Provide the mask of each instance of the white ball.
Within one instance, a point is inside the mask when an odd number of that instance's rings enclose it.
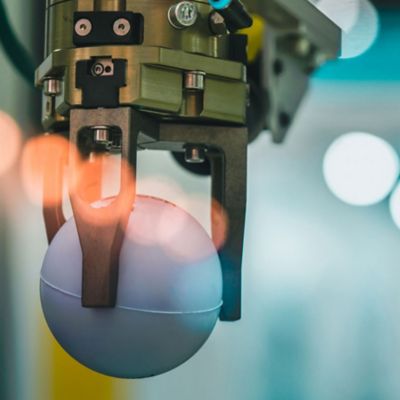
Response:
[[[205,342],[211,333],[217,321],[222,303],[222,278],[220,262],[214,245],[202,226],[186,212],[170,203],[154,198],[139,196],[129,220],[127,232],[120,254],[120,267],[117,306],[111,309],[90,309],[81,307],[82,267],[82,253],[74,219],[70,219],[60,230],[51,244],[45,258],[41,274],[41,298],[43,311],[49,327],[57,340],[68,353],[82,364],[100,373],[120,378],[139,378],[157,375],[175,368],[193,356]],[[171,237],[165,239],[166,234],[172,231]]]
[[[386,141],[376,136],[366,133],[355,132],[343,135],[333,142],[325,154],[323,169],[326,183],[333,194],[343,201],[351,205],[364,206],[376,204],[388,196],[397,181],[399,174],[399,158],[393,147]]]

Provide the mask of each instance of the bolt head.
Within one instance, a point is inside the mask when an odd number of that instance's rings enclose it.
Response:
[[[170,7],[168,15],[169,21],[172,26],[178,29],[186,28],[192,26],[196,23],[198,16],[198,10],[196,4],[190,1],[183,1]]]
[[[114,22],[113,29],[114,33],[118,36],[124,36],[128,35],[131,30],[131,22],[124,18],[119,18]]]
[[[205,162],[206,156],[204,147],[201,146],[189,145],[185,147],[185,160],[187,163],[194,164],[200,164]]]
[[[44,94],[48,96],[56,96],[60,94],[61,92],[61,81],[57,79],[53,78],[49,78],[51,79],[46,79],[44,82]]]
[[[99,62],[94,64],[91,69],[92,75],[96,77],[102,76],[104,73],[105,69],[103,64]]]
[[[79,36],[83,37],[88,36],[91,32],[93,27],[91,22],[89,19],[83,18],[77,21],[75,25],[75,33]]]
[[[189,71],[185,73],[185,78],[184,80],[185,88],[191,90],[204,90],[205,80],[205,72],[199,71]]]

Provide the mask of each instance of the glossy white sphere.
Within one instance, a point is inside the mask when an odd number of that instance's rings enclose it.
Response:
[[[202,226],[186,212],[170,203],[154,198],[139,196],[129,221],[126,237],[120,255],[120,268],[117,304],[114,309],[90,309],[81,307],[82,265],[82,253],[74,219],[70,219],[60,230],[51,244],[45,258],[41,274],[41,298],[43,311],[49,327],[61,346],[74,358],[91,369],[110,376],[125,378],[139,378],[157,375],[175,368],[193,356],[205,342],[211,333],[219,316],[222,300],[222,278],[220,262],[214,245]]]

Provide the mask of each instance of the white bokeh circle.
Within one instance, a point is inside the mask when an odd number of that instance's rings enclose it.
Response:
[[[323,165],[323,173],[327,186],[336,197],[348,204],[359,206],[366,206],[375,204],[386,198],[390,193],[398,179],[400,170],[400,163],[398,155],[392,146],[384,140],[371,134],[359,132],[353,132],[341,136],[332,143],[325,155]]]
[[[370,0],[308,0],[313,4],[323,13],[342,29],[342,46],[340,58],[345,59],[358,57],[366,52],[374,43],[379,33],[379,16],[375,7]]]
[[[354,58],[363,54],[371,48],[378,36],[380,25],[378,12],[373,4],[368,0],[359,0],[359,8],[357,18],[354,24],[348,29],[344,29],[342,33],[342,45],[341,58],[343,59]]]

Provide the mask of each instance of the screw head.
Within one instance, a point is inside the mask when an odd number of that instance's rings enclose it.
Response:
[[[194,164],[200,164],[204,163],[206,159],[206,155],[204,147],[195,145],[186,145],[184,151],[185,149],[185,160],[187,163]]]
[[[105,68],[103,64],[99,62],[93,65],[91,69],[92,75],[96,77],[102,76],[104,74]]]
[[[93,26],[92,28],[92,24],[90,20],[85,18],[82,18],[77,21],[75,25],[75,33],[79,36],[83,37],[87,36],[91,33]]]
[[[193,2],[189,1],[183,1],[170,7],[168,14],[169,21],[172,26],[178,29],[186,28],[192,26],[196,23],[198,16],[198,11],[197,7]]]
[[[114,22],[113,29],[114,33],[119,36],[126,36],[131,30],[131,24],[127,19],[123,18],[119,18]]]
[[[49,78],[44,81],[44,94],[48,96],[56,96],[60,94],[61,92],[61,81],[57,79],[53,78]]]
[[[204,90],[205,80],[205,76],[206,76],[205,72],[201,71],[189,71],[185,73],[185,77],[184,81],[185,89],[193,90],[197,90],[201,91]]]
[[[109,127],[105,126],[95,126],[91,128],[94,134],[94,141],[99,144],[103,143],[104,144],[108,144],[110,141],[110,131]]]

